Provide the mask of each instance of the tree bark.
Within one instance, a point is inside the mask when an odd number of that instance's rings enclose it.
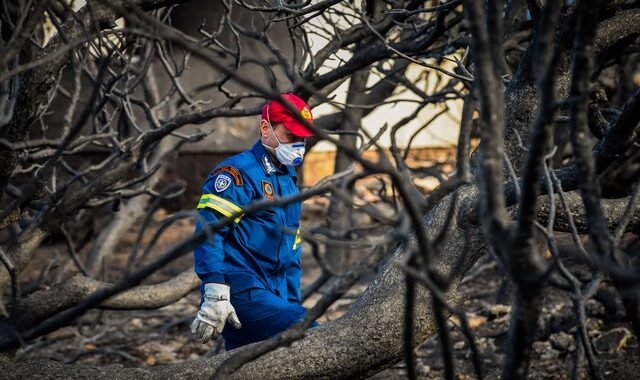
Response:
[[[77,275],[49,289],[38,291],[26,297],[20,304],[20,311],[21,319],[15,323],[17,328],[24,329],[30,327],[60,312],[76,305],[93,293],[112,285],[81,275]],[[199,286],[200,281],[191,268],[162,283],[150,285],[142,285],[118,294],[99,305],[101,309],[153,309],[168,305],[177,301]]]
[[[364,116],[364,110],[361,108],[353,108],[349,105],[358,105],[362,104],[365,98],[365,90],[369,73],[369,69],[365,69],[355,72],[350,81],[349,88],[347,95],[347,104],[346,108],[343,112],[343,119],[341,125],[342,130],[354,133],[360,130],[362,117]],[[335,237],[340,239],[347,238],[346,234],[352,225],[352,214],[351,206],[340,198],[334,197],[329,207],[329,227],[339,235]],[[343,272],[349,265],[351,249],[348,247],[337,247],[327,251],[325,256],[330,268],[339,273]],[[335,159],[334,173],[339,173],[346,170],[351,166],[356,164],[345,154],[338,149]],[[353,149],[357,148],[356,144],[357,140],[355,136],[351,135],[342,135],[339,140]],[[350,201],[353,197],[353,184],[342,187],[345,196],[349,197]]]

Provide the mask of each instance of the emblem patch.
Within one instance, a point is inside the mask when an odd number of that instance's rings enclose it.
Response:
[[[263,155],[263,156],[262,160],[266,171],[267,171],[268,174],[272,174],[272,173],[276,172],[276,170],[270,160],[267,156],[268,155]]]
[[[214,186],[216,191],[219,192],[223,191],[228,188],[232,181],[230,177],[225,174],[220,174],[216,177],[215,182],[215,186]]]
[[[263,193],[266,199],[273,200],[274,198],[274,194],[273,185],[269,182],[263,180],[262,183],[262,187]]]
[[[228,166],[223,166],[215,170],[214,173],[215,174],[222,172],[225,172],[231,175],[233,178],[236,186],[243,186],[244,184],[242,177],[242,176],[239,171],[235,168],[227,165]]]
[[[310,111],[306,107],[301,110],[301,116],[305,119],[310,120],[312,117]]]

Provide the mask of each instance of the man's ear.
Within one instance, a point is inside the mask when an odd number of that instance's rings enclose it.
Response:
[[[261,136],[265,137],[268,136],[270,130],[268,121],[264,119],[262,119],[260,123],[260,130]]]

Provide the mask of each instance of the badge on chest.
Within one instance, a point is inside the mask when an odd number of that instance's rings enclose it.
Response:
[[[262,190],[265,198],[271,200],[275,199],[274,198],[274,190],[273,186],[270,182],[263,180],[262,183]]]

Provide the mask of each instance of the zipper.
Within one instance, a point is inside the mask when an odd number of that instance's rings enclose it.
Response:
[[[277,250],[276,254],[277,258],[277,264],[275,269],[272,274],[279,272],[283,268],[280,268],[282,260],[281,259],[282,244],[284,239],[284,234],[283,230],[284,224],[284,219],[283,215],[284,209],[281,207],[276,207],[275,210],[278,217],[280,221],[280,225],[278,229],[278,233],[280,233],[280,239]],[[282,187],[280,181],[280,174],[275,174],[278,189],[277,194],[273,194],[278,196],[281,198],[283,197],[282,192]],[[276,193],[275,188],[273,193]]]

